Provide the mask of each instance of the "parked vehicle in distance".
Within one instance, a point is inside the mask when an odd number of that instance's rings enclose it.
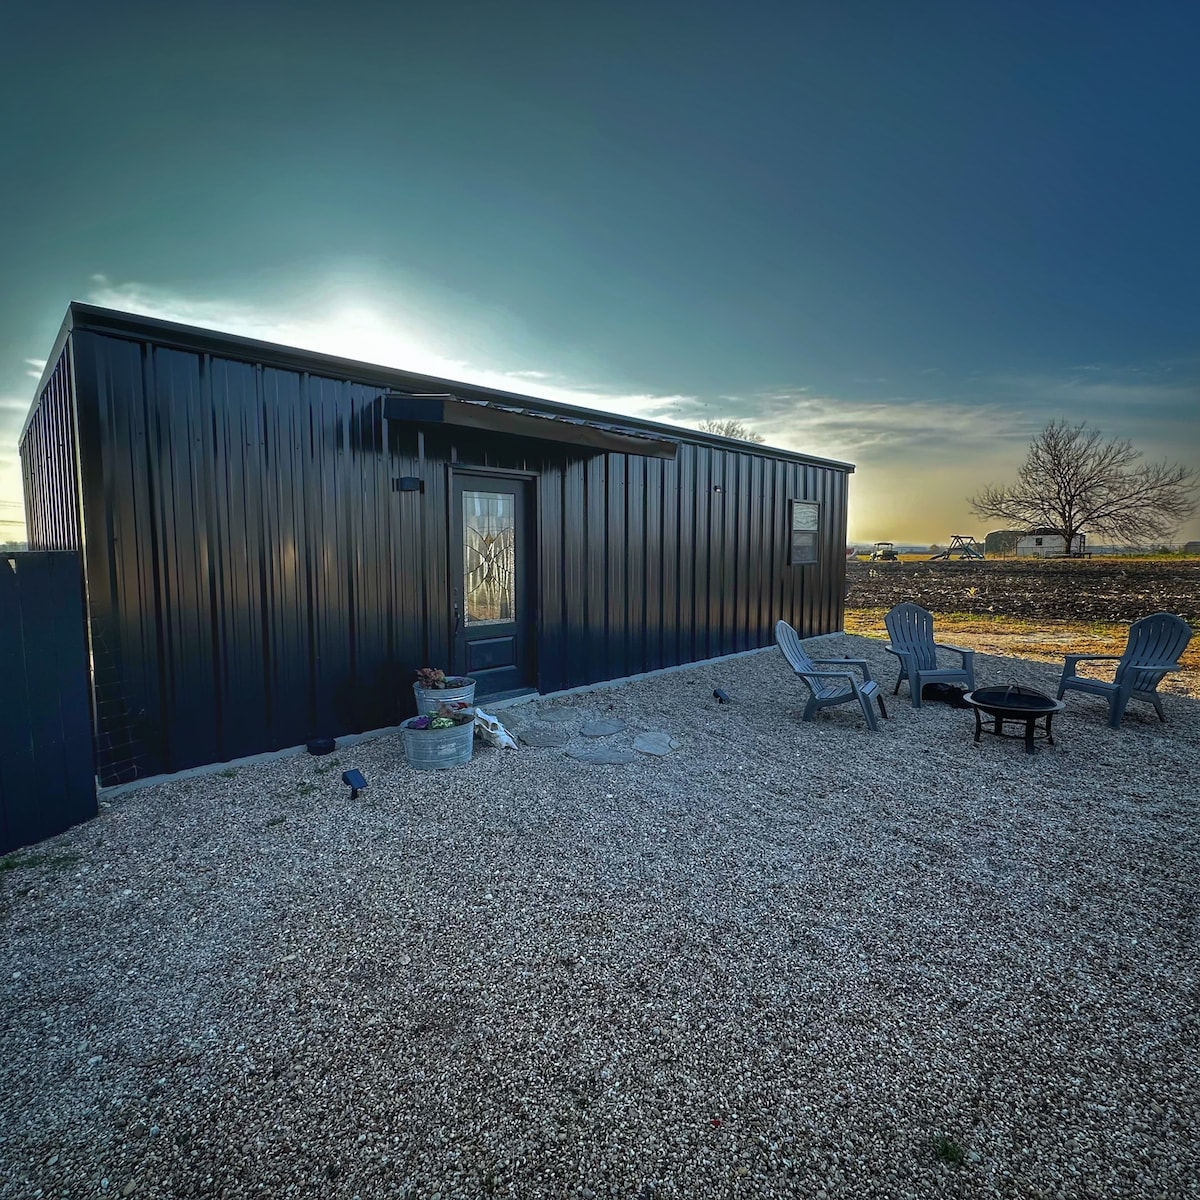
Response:
[[[876,542],[870,556],[870,561],[900,561],[893,542]]]

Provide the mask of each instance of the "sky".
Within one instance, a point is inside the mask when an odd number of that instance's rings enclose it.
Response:
[[[849,539],[929,543],[999,527],[972,514],[967,499],[984,484],[1013,480],[1031,436],[1049,420],[1085,421],[1157,458],[1200,464],[1200,5],[1172,2],[784,3],[404,3],[63,3],[4,5],[0,21],[0,541],[23,537],[17,437],[69,301],[81,300],[456,379],[685,425],[737,417],[777,446],[852,462]],[[1176,539],[1200,537],[1198,517]]]

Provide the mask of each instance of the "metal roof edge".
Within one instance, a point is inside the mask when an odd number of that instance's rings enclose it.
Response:
[[[564,415],[697,444],[819,466],[854,473],[855,464],[700,431],[693,428],[612,413],[465,382],[456,381],[228,333],[72,301],[60,338],[75,329],[146,339],[180,348],[249,358],[255,362],[370,383],[390,390],[450,391],[460,398],[469,397],[539,409],[551,415]]]
[[[17,446],[21,445],[31,422],[39,407],[41,398],[60,357],[72,330],[74,302],[68,308],[55,339],[52,349],[36,386],[31,404],[17,439]]]

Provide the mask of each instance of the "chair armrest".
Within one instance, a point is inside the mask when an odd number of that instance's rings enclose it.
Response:
[[[950,644],[934,642],[935,648],[945,650],[956,653],[963,656],[971,656],[975,653],[974,649],[965,648]]]
[[[1133,661],[1126,664],[1126,672],[1133,671],[1177,672],[1183,669],[1176,660],[1168,662],[1144,661]]]
[[[852,690],[857,693],[861,683],[852,671],[841,672],[819,671],[817,672],[805,672],[802,677],[812,680],[843,680],[847,682]]]
[[[841,659],[830,660],[813,659],[814,665],[832,665],[854,667],[862,670],[864,681],[870,681],[871,677],[868,664],[866,660]]]
[[[1066,665],[1065,669],[1072,669],[1078,663],[1082,661],[1120,661],[1122,656],[1118,655],[1067,655],[1065,658]]]

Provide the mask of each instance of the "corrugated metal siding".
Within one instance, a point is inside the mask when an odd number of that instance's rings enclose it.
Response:
[[[81,540],[75,418],[70,349],[68,344],[63,349],[53,370],[35,405],[20,444],[28,546],[32,550],[80,550]]]
[[[86,471],[92,622],[98,632],[97,689],[102,780],[112,782],[297,744],[313,732],[341,733],[394,722],[404,709],[404,676],[426,660],[425,602],[422,591],[423,496],[391,492],[392,476],[421,474],[414,431],[385,430],[376,388],[103,337],[82,330],[75,335],[80,386],[97,440]],[[427,495],[436,496],[439,478],[427,477]]]
[[[545,692],[766,645],[781,615],[808,636],[841,628],[847,473],[770,456],[769,452],[682,442],[676,461],[575,452],[569,446],[383,421],[381,387],[77,329],[73,336],[84,480],[87,564],[95,653],[100,772],[104,782],[174,770],[296,744],[312,733],[340,734],[392,724],[411,710],[411,673],[426,663],[450,665],[449,501],[452,464],[529,472],[537,480],[538,686]],[[824,514],[821,565],[788,567],[787,500],[819,500]],[[424,492],[394,492],[391,481],[403,475],[422,478]]]
[[[775,622],[782,617],[807,636],[841,630],[845,574],[846,472],[770,458],[767,452],[724,450],[683,443],[674,462],[615,453],[581,460],[557,448],[549,452],[494,438],[483,444],[460,438],[455,444],[459,465],[533,472],[540,477],[539,550],[541,589],[538,685],[547,692],[772,644]],[[798,567],[787,565],[789,499],[815,500],[823,506],[820,564]]]

